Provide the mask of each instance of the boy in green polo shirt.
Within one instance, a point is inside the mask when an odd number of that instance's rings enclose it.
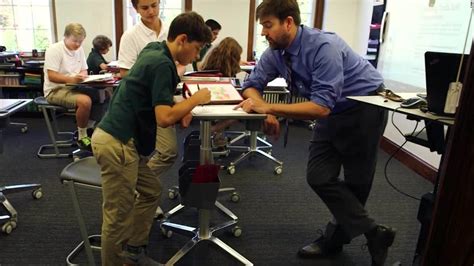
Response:
[[[167,41],[150,43],[143,49],[134,65],[114,93],[110,104],[109,111],[97,127],[92,137],[93,152],[101,168],[103,199],[103,219],[101,244],[102,265],[142,264],[151,265],[159,265],[147,256],[144,249],[148,243],[148,237],[161,193],[161,181],[147,165],[147,156],[155,150],[156,126],[168,127],[181,120],[182,126],[188,126],[191,119],[190,111],[196,106],[210,101],[210,92],[206,89],[201,90],[183,102],[174,104],[173,97],[179,79],[174,61],[186,65],[195,60],[202,46],[211,41],[211,34],[200,15],[194,12],[178,15],[170,25]],[[135,198],[135,190],[139,195]]]

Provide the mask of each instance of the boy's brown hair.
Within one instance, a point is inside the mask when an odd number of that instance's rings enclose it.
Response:
[[[196,41],[202,43],[208,43],[212,40],[212,36],[211,32],[209,28],[205,23],[203,19],[200,15],[195,12],[187,12],[179,15],[173,20],[169,28],[168,36],[167,41],[174,41],[178,35],[182,34],[186,34],[188,42]]]
[[[107,36],[103,35],[99,35],[94,38],[92,43],[95,50],[99,51],[100,52],[112,46],[112,42]]]

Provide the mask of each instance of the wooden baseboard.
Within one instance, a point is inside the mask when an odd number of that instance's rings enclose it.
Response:
[[[415,172],[424,178],[428,180],[433,183],[435,182],[437,174],[437,169],[430,165],[425,162],[418,157],[403,148],[393,157]],[[400,146],[385,137],[382,137],[381,141],[380,146],[386,153],[391,154],[396,151]]]

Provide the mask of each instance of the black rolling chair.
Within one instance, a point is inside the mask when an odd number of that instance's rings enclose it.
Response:
[[[7,211],[8,214],[4,215],[0,215],[0,219],[1,231],[6,234],[10,234],[17,226],[18,222],[18,214],[13,206],[6,197],[6,195],[19,192],[26,191],[32,191],[32,195],[34,199],[40,199],[43,195],[41,184],[23,184],[19,185],[0,186],[0,206]],[[30,101],[24,101],[20,100],[19,103],[1,110],[0,115],[0,154],[4,153],[3,152],[3,138],[2,133],[3,129],[12,124],[10,121],[10,115],[27,105]]]

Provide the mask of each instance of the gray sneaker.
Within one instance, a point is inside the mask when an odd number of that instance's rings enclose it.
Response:
[[[146,247],[144,246],[136,247],[127,245],[123,252],[124,252],[124,264],[127,265],[151,266],[152,266],[165,265],[158,262],[147,256]]]

